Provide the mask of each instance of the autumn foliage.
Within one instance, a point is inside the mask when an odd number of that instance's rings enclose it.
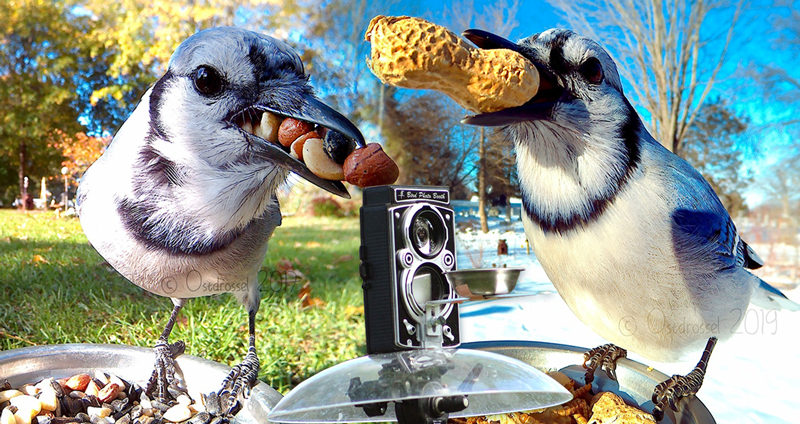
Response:
[[[105,149],[111,141],[112,137],[93,137],[81,132],[73,135],[69,135],[60,130],[54,130],[51,135],[52,139],[48,146],[57,149],[63,154],[64,158],[62,162],[62,166],[67,167],[73,176],[79,176],[83,174],[89,166],[101,156]]]

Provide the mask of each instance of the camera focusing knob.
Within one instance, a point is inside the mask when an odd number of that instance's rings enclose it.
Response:
[[[368,259],[366,246],[361,245],[359,248],[359,259],[363,261],[367,259],[367,257]]]
[[[406,319],[404,319],[403,322],[404,326],[405,325],[407,333],[410,335],[414,335],[416,332],[416,326],[412,324]]]
[[[448,270],[452,268],[454,264],[454,257],[448,250],[442,257],[442,262],[445,268],[449,269]]]
[[[367,261],[367,252],[365,246],[359,246],[359,257],[360,261],[359,268],[359,274],[365,282],[362,284],[362,288],[367,289],[370,285],[365,281],[370,278],[369,267]]]
[[[369,285],[366,281],[370,278],[369,272],[369,268],[368,264],[362,261],[359,266],[359,273],[361,277],[365,282],[363,283],[362,287],[365,285],[369,286]]]
[[[398,258],[404,268],[409,268],[413,265],[414,261],[414,255],[407,249],[403,249],[397,252]]]
[[[442,327],[442,331],[445,337],[446,337],[452,341],[454,341],[455,336],[452,333],[452,332],[451,328],[447,325],[443,325]]]

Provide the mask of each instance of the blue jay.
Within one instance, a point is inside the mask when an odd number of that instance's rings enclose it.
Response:
[[[255,317],[261,303],[257,275],[264,259],[268,240],[282,219],[275,193],[291,172],[336,195],[350,197],[341,182],[318,178],[279,145],[266,140],[270,118],[293,117],[345,135],[353,144],[364,146],[363,136],[349,120],[316,98],[299,56],[291,47],[275,38],[232,27],[203,30],[184,41],[171,56],[166,73],[147,90],[136,109],[118,132],[104,154],[84,174],[77,195],[80,222],[91,244],[121,275],[147,291],[173,299],[174,309],[155,347],[156,363],[147,391],[168,400],[170,385],[176,384],[174,358],[184,350],[183,342],[167,343],[179,311],[188,298],[232,292],[249,313],[249,349],[243,362],[232,370],[218,393],[232,414],[239,394],[245,395],[258,376],[259,364],[255,348]]]
[[[481,126],[501,126],[507,139],[514,144],[524,209],[523,224],[536,256],[560,295],[579,319],[605,339],[655,361],[674,361],[705,348],[700,363],[688,376],[675,376],[656,387],[653,399],[655,416],[660,419],[667,405],[675,409],[678,398],[695,393],[701,385],[710,354],[717,339],[725,339],[737,330],[750,301],[768,307],[798,309],[796,304],[746,270],[759,267],[763,263],[738,234],[734,224],[709,184],[686,162],[666,149],[649,134],[636,112],[624,95],[615,62],[598,43],[567,30],[552,29],[515,43],[482,30],[466,30],[465,37],[483,49],[505,48],[521,53],[540,70],[541,84],[539,91],[526,105],[468,117],[463,122]],[[616,359],[625,355],[625,350],[611,344],[588,352],[588,381],[599,364],[612,376]]]

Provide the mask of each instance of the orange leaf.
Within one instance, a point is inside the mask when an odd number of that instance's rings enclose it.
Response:
[[[310,282],[306,282],[300,290],[298,294],[298,298],[301,299],[310,296],[311,291]]]
[[[325,306],[325,304],[321,299],[317,298],[312,298],[310,297],[303,301],[303,306],[304,308],[315,307],[321,307]]]
[[[37,254],[32,257],[32,262],[37,263],[46,263],[44,264],[50,263],[42,256]]]
[[[302,308],[319,307],[324,306],[324,303],[321,299],[312,297],[311,294],[311,287],[310,282],[306,282],[299,292],[297,297],[301,300]]]

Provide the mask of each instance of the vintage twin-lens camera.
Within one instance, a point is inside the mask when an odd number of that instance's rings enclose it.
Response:
[[[360,272],[363,282],[367,347],[368,354],[436,347],[454,348],[460,344],[458,304],[447,301],[458,297],[443,274],[456,268],[454,215],[449,203],[449,190],[445,187],[415,186],[378,186],[365,189],[360,214],[361,223]],[[439,303],[429,304],[430,300]]]

